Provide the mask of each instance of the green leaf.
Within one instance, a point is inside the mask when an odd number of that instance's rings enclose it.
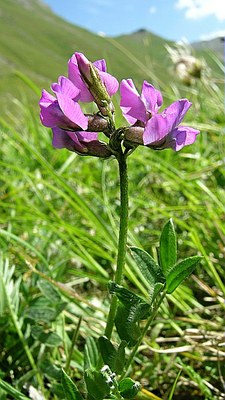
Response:
[[[42,296],[37,299],[31,303],[31,305],[27,311],[26,312],[26,317],[30,318],[38,322],[38,321],[42,321],[47,323],[56,320],[57,316],[64,310],[68,303],[64,302],[60,302],[56,304],[55,303],[53,308],[53,305],[46,297]]]
[[[106,336],[101,336],[99,339],[99,346],[102,358],[105,364],[109,366],[111,370],[117,374],[121,374],[123,370],[125,361],[125,353],[126,341],[122,340],[117,350]]]
[[[140,391],[141,387],[140,383],[136,382],[130,378],[129,377],[123,379],[119,382],[118,387],[120,394],[126,399],[131,399],[135,397],[139,391]]]
[[[112,294],[116,294],[116,295],[121,302],[123,304],[128,307],[132,304],[132,305],[137,304],[147,304],[144,299],[134,293],[128,289],[123,287],[124,286],[119,285],[112,281],[110,281],[108,285],[109,287],[109,292]]]
[[[98,341],[101,354],[103,360],[105,364],[107,364],[114,373],[114,367],[116,354],[117,352],[115,348],[108,338],[105,336],[101,336]]]
[[[37,308],[36,306],[31,306],[27,312],[26,313],[26,317],[27,317],[36,321],[42,321],[47,323],[55,320],[56,318],[56,310],[50,307]]]
[[[52,284],[47,281],[41,280],[39,280],[38,285],[39,288],[44,295],[52,302],[56,304],[58,304],[60,301],[61,303],[61,297],[59,292]]]
[[[167,293],[172,293],[178,286],[181,283],[191,274],[201,259],[203,257],[197,256],[192,256],[194,257],[187,258],[180,262],[175,265],[170,271],[166,279],[167,289]]]
[[[92,371],[88,370],[86,371],[85,372],[84,377],[88,393],[92,399],[97,400],[103,400],[110,392],[110,386],[106,383],[106,379],[104,375],[101,372],[97,371]]]
[[[118,334],[121,340],[123,340],[127,342],[129,347],[131,347],[135,345],[141,333],[141,331],[138,325],[134,320],[133,316],[135,313],[135,306],[128,308],[126,308],[123,304],[119,304],[117,310],[116,316],[115,319],[115,323]]]
[[[121,374],[123,371],[125,363],[125,349],[127,345],[127,342],[124,340],[122,340],[118,348],[115,360],[115,370],[116,374]]]
[[[141,332],[138,323],[141,320],[146,319],[149,315],[151,307],[150,304],[146,303],[145,300],[129,290],[113,282],[109,282],[109,287],[110,293],[115,294],[119,298],[119,303],[115,320],[115,324],[119,335],[121,339],[126,341],[131,347],[136,343]]]
[[[57,381],[60,382],[61,380],[61,375],[62,373],[61,368],[57,367],[54,363],[54,360],[52,363],[49,358],[48,359],[49,355],[46,351],[46,358],[41,360],[39,364],[40,369],[42,373],[46,375],[48,377],[52,378]]]
[[[83,400],[83,398],[79,392],[75,384],[74,383],[62,368],[61,380],[64,392],[67,400]]]
[[[59,346],[62,342],[62,340],[59,335],[53,332],[44,332],[44,331],[43,327],[34,325],[36,326],[32,326],[31,331],[32,336],[36,339],[47,346],[51,346],[55,347]]]
[[[95,339],[92,337],[88,337],[86,341],[84,352],[84,370],[89,369],[96,369],[96,368],[98,364],[99,357],[98,348],[96,344]]]
[[[150,301],[152,302],[155,298],[157,294],[161,291],[165,283],[165,278],[164,276],[161,268],[150,255],[145,251],[139,248],[131,246],[133,247],[130,248],[133,257],[136,263],[142,274],[145,278],[149,285],[149,289]]]
[[[161,234],[160,241],[160,261],[163,272],[165,276],[166,277],[176,262],[177,258],[177,246],[176,235],[172,219],[170,219],[164,226]]]

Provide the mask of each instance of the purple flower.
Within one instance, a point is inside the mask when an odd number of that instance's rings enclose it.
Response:
[[[105,143],[98,140],[98,133],[94,132],[80,131],[75,132],[63,130],[57,127],[52,129],[53,133],[53,139],[52,143],[54,147],[59,149],[63,148],[67,148],[68,150],[73,151],[81,155],[86,155],[99,157],[106,158],[110,157],[112,154],[108,147]]]
[[[44,90],[42,92],[42,96],[39,102],[41,112],[40,113],[41,122],[44,126],[52,128],[53,136],[53,146],[57,148],[65,148],[83,155],[89,155],[101,157],[108,157],[112,154],[105,143],[98,141],[98,132],[80,131],[82,129],[84,130],[93,128],[97,130],[102,130],[102,121],[105,125],[105,121],[99,117],[89,117],[84,115],[79,104],[77,102],[79,97],[80,91],[70,80],[65,77],[61,76],[58,81],[58,83],[54,83],[50,86],[56,97]]]
[[[65,129],[71,129],[78,128],[87,129],[88,125],[88,119],[83,113],[80,106],[77,102],[80,93],[79,89],[75,87],[71,81],[65,77],[61,76],[58,80],[58,83],[53,83],[51,86],[53,92],[55,93],[56,97],[53,96],[43,89],[42,96],[39,103],[41,111],[40,115],[41,121],[44,126],[52,128],[59,127]]]
[[[161,93],[146,81],[143,83],[141,95],[139,95],[131,79],[126,80],[122,80],[120,88],[121,96],[120,106],[124,116],[130,124],[135,125],[125,132],[125,138],[129,141],[138,144],[142,144],[155,149],[171,148],[176,151],[177,151],[187,145],[194,143],[197,135],[199,131],[190,127],[180,125],[185,115],[192,103],[185,99],[181,99],[173,103],[160,114],[158,112],[163,102]]]
[[[86,57],[81,53],[76,52],[71,58],[68,63],[68,77],[80,91],[79,96],[79,100],[86,102],[90,102],[96,100],[90,90],[90,88],[92,85],[95,77],[93,77],[94,71],[91,66],[92,65]],[[118,89],[119,85],[117,80],[113,76],[106,72],[106,63],[104,59],[93,62],[93,64],[107,92],[110,97],[116,93]]]

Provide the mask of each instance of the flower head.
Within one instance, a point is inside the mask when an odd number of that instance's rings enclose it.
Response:
[[[173,103],[159,115],[158,111],[163,102],[161,93],[146,81],[143,84],[141,95],[139,95],[131,79],[127,80],[123,80],[120,87],[121,95],[121,101],[120,105],[124,116],[133,127],[129,128],[125,131],[125,139],[134,144],[142,144],[155,149],[163,149],[169,147],[177,151],[186,145],[193,144],[199,131],[189,127],[180,125],[185,115],[192,103],[185,99],[181,99]]]
[[[57,148],[65,148],[83,155],[91,155],[105,158],[110,156],[111,152],[105,143],[98,141],[98,132],[92,132],[92,130],[101,131],[107,127],[107,121],[98,116],[90,116],[84,115],[77,101],[79,97],[80,91],[68,78],[60,76],[58,82],[50,85],[55,97],[43,89],[41,98],[39,102],[41,112],[40,113],[41,122],[44,126],[52,128],[53,136],[53,146]]]
[[[57,83],[53,83],[51,87],[53,95],[44,90],[39,103],[41,121],[43,125],[52,129],[53,135],[53,146],[57,148],[65,148],[83,155],[91,155],[105,158],[113,154],[117,156],[118,152],[127,152],[139,144],[156,149],[172,148],[176,151],[194,142],[199,131],[195,129],[181,124],[183,119],[191,104],[187,99],[181,99],[174,102],[159,114],[163,101],[160,91],[144,80],[140,95],[131,79],[123,79],[120,86],[121,98],[120,106],[124,116],[130,125],[129,127],[116,129],[113,115],[114,109],[111,97],[118,89],[118,81],[106,71],[106,63],[104,59],[92,63],[81,53],[75,52],[68,63],[68,78],[60,76]],[[95,102],[101,113],[91,115],[83,113],[79,102]],[[109,140],[108,144],[98,140],[98,132],[103,132]]]
[[[175,68],[176,75],[184,84],[189,85],[194,84],[195,80],[201,78],[205,74],[209,72],[209,71],[204,60],[196,57],[193,53],[193,49],[187,41],[179,41],[173,48],[166,44],[166,48],[174,65],[174,70]]]

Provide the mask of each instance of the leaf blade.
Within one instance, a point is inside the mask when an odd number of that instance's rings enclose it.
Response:
[[[147,281],[149,285],[149,291],[150,301],[152,302],[156,296],[161,290],[165,283],[165,278],[163,274],[163,272],[161,268],[151,256],[151,255],[144,250],[134,246],[133,245],[130,249],[133,257],[140,271]]]
[[[176,262],[177,258],[177,248],[176,233],[174,228],[174,224],[171,218],[164,226],[161,234],[160,241],[160,263],[165,277],[167,276],[169,272]]]
[[[194,256],[185,259],[176,264],[175,265],[170,271],[166,279],[166,281],[167,293],[170,294],[177,288],[179,284],[183,282],[193,271],[202,258],[201,256]]]

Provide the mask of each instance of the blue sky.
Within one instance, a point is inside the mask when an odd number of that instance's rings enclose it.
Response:
[[[55,12],[67,20],[75,24],[88,29],[93,32],[113,36],[132,32],[141,28],[144,28],[165,38],[177,41],[184,38],[191,42],[201,40],[208,39],[214,36],[225,36],[225,0],[44,0],[51,8]]]

